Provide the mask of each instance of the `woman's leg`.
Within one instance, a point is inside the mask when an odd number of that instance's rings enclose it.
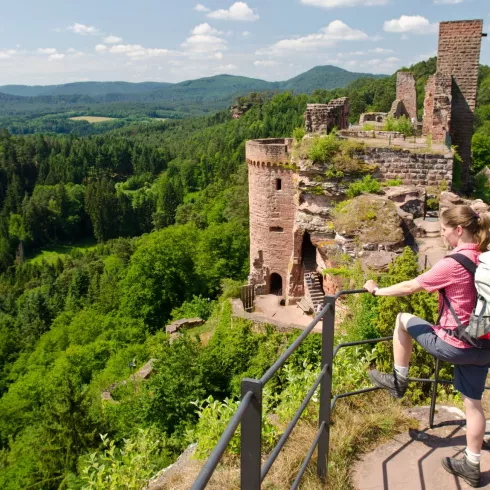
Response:
[[[408,322],[415,318],[419,319],[413,315],[408,313],[398,313],[396,320],[393,338],[394,362],[395,366],[404,367],[408,367],[412,351],[412,338],[406,329]]]
[[[476,454],[480,454],[486,427],[485,418],[481,400],[477,400],[464,396],[463,395],[466,414],[467,444],[469,451]]]

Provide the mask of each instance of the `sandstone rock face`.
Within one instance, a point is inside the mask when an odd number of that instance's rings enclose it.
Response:
[[[404,244],[404,237],[401,227],[402,221],[398,214],[395,204],[384,196],[370,195],[360,195],[353,199],[337,213],[334,219],[334,224],[337,235],[335,239],[344,253],[356,257],[362,250],[402,252]]]
[[[421,186],[409,186],[405,185],[403,186],[386,187],[384,190],[386,197],[395,203],[395,205],[407,213],[411,214],[414,219],[425,215],[426,193],[425,187]]]
[[[386,251],[375,251],[373,252],[367,252],[361,255],[361,263],[363,270],[368,271],[373,271],[386,272],[389,266],[395,259],[398,255],[398,253]]]

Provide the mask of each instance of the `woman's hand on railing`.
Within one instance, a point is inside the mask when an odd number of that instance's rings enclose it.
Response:
[[[367,280],[363,287],[370,293],[373,294],[374,290],[379,287],[378,286],[377,283],[373,280]]]

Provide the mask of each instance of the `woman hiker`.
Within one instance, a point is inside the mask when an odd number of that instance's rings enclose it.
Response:
[[[485,430],[485,418],[481,401],[490,362],[490,349],[474,347],[460,338],[456,331],[458,323],[454,315],[445,304],[443,297],[444,291],[461,325],[468,325],[471,313],[475,305],[476,295],[473,275],[460,262],[447,257],[440,260],[429,270],[414,279],[380,289],[373,280],[368,280],[364,286],[374,296],[404,296],[424,290],[430,292],[439,291],[439,303],[440,319],[435,326],[428,322],[409,313],[401,313],[397,316],[393,339],[394,359],[394,369],[392,374],[385,374],[375,370],[368,372],[372,382],[377,386],[388,390],[395,397],[402,398],[407,390],[409,363],[412,350],[412,339],[419,343],[425,350],[440,360],[454,364],[454,387],[462,394],[466,413],[467,445],[464,455],[461,459],[446,457],[442,460],[443,467],[450,473],[461,477],[472,486],[477,487],[480,482],[480,458]],[[441,216],[441,233],[453,248],[451,254],[462,254],[477,265],[480,253],[487,251],[490,243],[490,218],[485,215],[480,215],[468,206],[456,206],[444,211]],[[490,341],[482,341],[490,345]]]

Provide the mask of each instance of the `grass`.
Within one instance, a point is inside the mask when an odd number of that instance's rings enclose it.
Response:
[[[216,327],[215,323],[211,321],[207,321],[203,325],[189,329],[188,332],[191,335],[195,336],[199,336],[203,345],[207,345]]]
[[[352,467],[362,454],[387,441],[396,434],[408,429],[415,423],[404,413],[403,406],[383,392],[376,392],[347,400],[340,400],[332,416],[330,454],[327,485],[322,484],[316,474],[316,452],[309,464],[300,488],[304,490],[353,490],[351,479]],[[318,429],[316,418],[311,420],[300,420],[263,483],[264,490],[275,490],[290,488],[308,451]],[[219,466],[207,486],[209,490],[240,489],[239,461],[235,458],[228,456],[223,459],[223,464]],[[182,490],[190,488],[205,461],[190,460],[181,470],[172,474],[160,490]],[[268,455],[262,454],[263,464]]]
[[[86,121],[92,124],[109,121],[117,120],[118,118],[107,117],[91,116],[78,116],[76,117],[71,117],[70,120],[79,121]]]
[[[36,251],[34,255],[26,258],[31,264],[38,265],[44,261],[50,264],[52,264],[56,262],[58,258],[62,259],[68,255],[73,255],[73,253],[84,253],[89,250],[95,248],[97,245],[96,241],[92,239],[88,239],[73,245],[58,245],[46,248],[40,251]]]

